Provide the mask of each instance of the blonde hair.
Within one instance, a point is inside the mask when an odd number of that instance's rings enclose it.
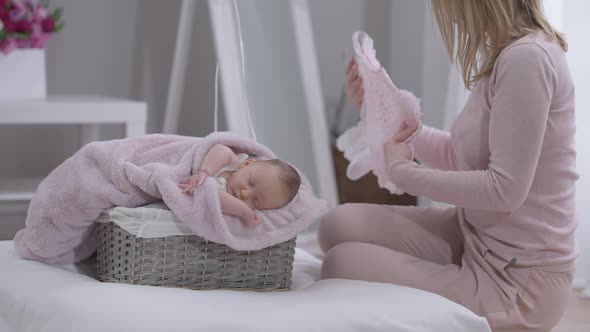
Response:
[[[449,55],[453,63],[459,63],[465,85],[469,90],[474,83],[491,72],[499,54],[506,46],[532,32],[542,31],[553,40],[558,42],[563,50],[567,51],[568,46],[563,34],[555,30],[544,16],[542,0],[432,0],[432,10]]]

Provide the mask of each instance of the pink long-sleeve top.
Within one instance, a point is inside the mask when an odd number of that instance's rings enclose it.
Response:
[[[576,254],[574,234],[576,223],[574,216],[575,206],[575,182],[578,176],[575,170],[575,145],[574,87],[568,68],[565,53],[558,44],[549,40],[544,33],[538,32],[523,37],[504,49],[497,59],[492,73],[477,82],[463,110],[456,119],[449,133],[425,126],[414,143],[417,159],[431,168],[406,160],[392,160],[389,165],[389,174],[396,185],[410,194],[421,195],[457,206],[463,232],[502,260],[525,266],[533,266],[552,271],[572,270]]]

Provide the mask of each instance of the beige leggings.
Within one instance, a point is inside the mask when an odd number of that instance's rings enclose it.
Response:
[[[457,209],[436,207],[427,208],[360,204],[346,204],[334,209],[323,218],[318,234],[320,246],[326,254],[322,267],[322,278],[354,279],[396,284],[420,289],[436,293],[464,306],[480,316],[485,316],[494,331],[548,331],[557,323],[564,311],[570,297],[573,272],[549,272],[534,268],[517,266],[504,262],[488,251],[483,252],[470,244],[473,234],[462,232]]]

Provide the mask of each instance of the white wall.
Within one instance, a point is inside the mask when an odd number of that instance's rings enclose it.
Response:
[[[424,22],[424,60],[423,58],[424,69],[422,79],[422,109],[425,115],[425,120],[428,125],[446,130],[450,129],[449,124],[462,109],[464,105],[466,91],[456,66],[452,65],[441,37],[440,33],[436,24],[432,17],[430,3],[428,2],[425,9],[426,13],[426,18]],[[446,109],[447,103],[447,98],[456,99],[456,102],[449,102],[450,109]],[[455,86],[459,88],[453,91],[449,91],[450,86]]]
[[[136,46],[133,56],[132,91],[130,97],[147,101],[149,106],[148,127],[148,133],[161,132],[162,127],[176,37],[180,6],[180,1],[140,0],[138,8],[138,14],[136,20],[137,32],[134,42]],[[214,89],[214,79],[216,58],[207,4],[206,0],[199,0],[197,5],[195,19],[192,32],[191,45],[184,92],[182,100],[182,108],[178,133],[184,135],[203,136],[213,131]],[[223,111],[223,101],[220,97],[220,130],[225,130]]]
[[[250,3],[238,2],[244,49],[246,76],[246,89],[253,125],[259,142],[267,146],[281,158],[296,165],[308,178],[317,191],[318,186],[308,117],[295,37],[294,23],[289,2],[270,0],[259,0]]]
[[[581,250],[581,254],[578,263],[578,270],[579,282],[586,278],[587,286],[590,291],[590,244],[587,240],[590,236],[590,208],[588,204],[588,197],[590,197],[590,148],[588,144],[590,140],[590,115],[588,111],[590,107],[590,61],[590,46],[588,42],[588,33],[590,29],[590,22],[587,17],[587,13],[590,12],[590,2],[579,0],[564,1],[564,28],[569,44],[568,59],[576,90],[576,137],[577,159],[577,169],[581,177],[577,183],[577,207],[576,212],[579,225],[577,232],[578,244]]]
[[[344,87],[345,67],[352,54],[352,32],[364,29],[366,6],[371,3],[377,3],[383,1],[353,0],[310,0],[309,5],[315,42],[322,87],[328,120],[332,121]],[[334,20],[337,7],[337,19]]]
[[[363,28],[363,23],[364,7],[367,0],[324,0],[318,1],[310,0],[309,5],[317,53],[323,92],[327,104],[332,104],[337,103],[344,81],[344,67],[351,53],[352,33]],[[335,19],[335,8],[337,8],[337,19]]]

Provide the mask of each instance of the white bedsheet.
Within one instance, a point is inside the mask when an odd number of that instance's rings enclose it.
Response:
[[[166,332],[285,331],[340,331],[375,331],[432,332],[436,331],[471,332],[490,332],[486,321],[462,307],[434,294],[394,285],[343,280],[327,280],[317,282],[321,261],[299,248],[296,252],[293,291],[270,293],[224,291],[195,291],[169,288],[102,283],[88,276],[91,266],[82,265],[60,268],[16,258],[11,241],[0,241],[0,332],[112,332],[159,331]]]

